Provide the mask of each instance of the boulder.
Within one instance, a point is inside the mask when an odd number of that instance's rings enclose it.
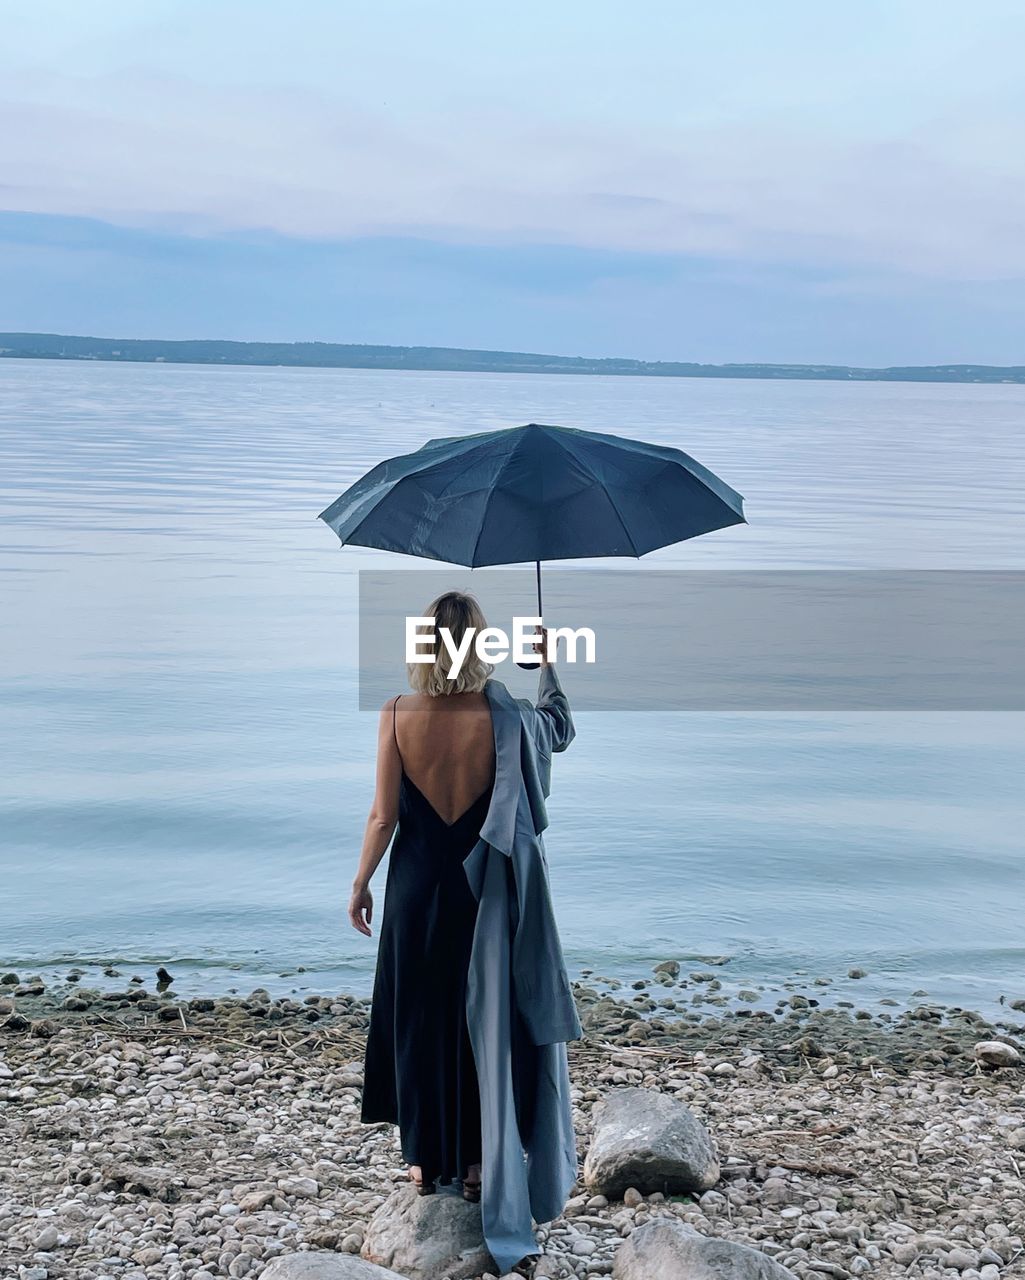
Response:
[[[982,1041],[975,1044],[974,1049],[974,1054],[977,1060],[987,1065],[996,1067],[1017,1065],[1021,1060],[1021,1056],[1014,1046],[1001,1041]]]
[[[668,1095],[642,1088],[615,1089],[596,1110],[594,1134],[584,1163],[583,1178],[589,1190],[619,1199],[628,1187],[635,1187],[643,1193],[662,1192],[666,1194],[707,1191],[717,1183],[721,1174],[714,1143],[706,1128],[686,1105]]]
[[[277,1258],[271,1261],[261,1274],[261,1280],[405,1280],[394,1272],[347,1254],[317,1251],[297,1253]]]
[[[730,1241],[703,1236],[692,1228],[674,1219],[661,1217],[636,1228],[615,1253],[612,1274],[615,1280],[748,1280],[795,1280],[794,1274],[756,1249]]]
[[[373,1215],[365,1233],[362,1257],[383,1267],[391,1268],[410,1280],[436,1280],[439,1276],[452,1280],[470,1280],[496,1268],[483,1237],[480,1206],[467,1201],[455,1190],[441,1188],[434,1194],[420,1197],[412,1183],[399,1187]]]

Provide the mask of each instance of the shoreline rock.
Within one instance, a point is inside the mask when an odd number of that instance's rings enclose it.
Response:
[[[658,1191],[664,1194],[702,1192],[713,1188],[720,1179],[720,1166],[712,1137],[687,1105],[660,1091],[635,1087],[615,1088],[595,1110],[593,1134],[583,1167],[583,1180],[588,1190],[617,1200],[633,1187],[642,1195]]]
[[[452,1280],[474,1280],[495,1267],[483,1238],[480,1205],[466,1202],[461,1195],[442,1188],[432,1195],[420,1196],[409,1182],[396,1189],[374,1215],[368,1224],[361,1253],[362,1258],[398,1272],[409,1280],[434,1280],[441,1275]]]
[[[344,1254],[317,1251],[293,1254],[273,1260],[262,1273],[263,1280],[407,1280],[395,1272],[366,1261]]]
[[[795,1280],[794,1274],[759,1251],[737,1243],[703,1236],[692,1228],[671,1219],[661,1219],[646,1224],[634,1231],[617,1251],[612,1271],[613,1280],[750,1280]]]

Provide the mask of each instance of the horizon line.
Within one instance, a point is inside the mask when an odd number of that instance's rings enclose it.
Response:
[[[812,363],[733,361],[716,364],[686,361],[651,361],[626,357],[589,357],[444,346],[342,343],[313,340],[291,342],[200,338],[180,339],[99,337],[41,332],[0,332],[0,358],[87,360],[128,363],[166,363],[252,367],[351,368],[445,372],[561,374],[592,376],[708,377],[773,380],[882,381],[1025,384],[1025,365],[1005,366],[963,362],[922,365],[859,366]]]

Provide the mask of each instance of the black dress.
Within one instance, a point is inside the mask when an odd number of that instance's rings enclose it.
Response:
[[[421,1167],[424,1182],[448,1183],[464,1177],[470,1165],[481,1163],[481,1128],[478,1080],[465,1015],[466,984],[477,909],[462,863],[476,843],[489,806],[491,787],[454,823],[446,824],[403,770],[400,793],[398,830],[390,854],[366,1052],[361,1120],[366,1123],[388,1122],[399,1126],[403,1160]]]

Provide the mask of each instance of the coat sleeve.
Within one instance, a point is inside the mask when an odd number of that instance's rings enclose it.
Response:
[[[552,753],[564,751],[575,737],[575,730],[568,701],[553,666],[545,666],[541,671],[537,700],[532,718],[535,749],[545,757],[550,757]]]

